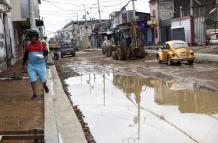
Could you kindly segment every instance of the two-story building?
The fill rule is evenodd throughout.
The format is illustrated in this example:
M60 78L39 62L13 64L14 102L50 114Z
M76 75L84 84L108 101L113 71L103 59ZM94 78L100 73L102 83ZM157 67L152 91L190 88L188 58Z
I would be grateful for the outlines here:
M216 11L218 1L214 0L206 1L208 0L150 0L149 2L151 17L150 25L153 27L153 31L155 42L155 44L162 43L166 41L171 40L171 29L178 27L182 27L184 30L185 35L185 39L188 43L193 44L205 44L212 33L217 33L218 36L217 19L218 19L217 15L217 9ZM218 42L218 37L217 40Z
M12 14L12 19L14 32L15 50L16 60L20 60L22 58L24 50L23 51L24 38L24 32L25 30L30 28L30 24L29 20L30 16L29 4L29 0L11 0L11 3L13 7L11 12ZM34 4L34 11L36 22L37 30L40 31L41 36L43 32L42 27L44 25L42 20L40 20L39 5L42 2L39 0L33 0Z
M101 24L99 20L94 20L86 21L82 20L84 21L72 21L64 26L59 32L58 37L63 37L59 40L62 41L70 41L77 44L75 44L75 45L80 48L88 48L101 47L102 39L101 37L100 39L100 34L103 32L107 32L107 28L109 24L109 21L107 20L101 20Z
M171 39L171 34L170 30L171 24L171 18L173 18L174 12L174 1L172 0L150 0L149 3L151 19L151 21L149 21L149 23L153 29L154 43L157 44L167 41Z
M24 32L25 30L30 28L29 19L30 18L29 13L30 13L29 8L29 0L1 0L0 5L0 71L6 70L9 66L13 65L23 57L23 48ZM39 0L33 0L34 2L34 8L35 12L36 24L38 28L38 30L42 32L43 20L42 22L39 18L39 4L42 2Z
M58 38L59 37L61 37L60 41L67 41L69 42L76 41L76 46L81 48L81 47L85 48L89 48L91 46L90 37L91 33L92 35L92 27L93 27L92 23L91 23L87 21L87 22L83 20L84 21L72 21L67 24L60 30Z

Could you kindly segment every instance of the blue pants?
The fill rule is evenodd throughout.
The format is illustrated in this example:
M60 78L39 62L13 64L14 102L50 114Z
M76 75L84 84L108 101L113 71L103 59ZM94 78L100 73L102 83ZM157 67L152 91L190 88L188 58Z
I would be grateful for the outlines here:
M30 81L33 82L35 82L37 79L37 75L38 75L41 82L45 82L46 80L46 66L44 62L42 63L38 63L34 64L30 63L28 65L28 73L30 77Z

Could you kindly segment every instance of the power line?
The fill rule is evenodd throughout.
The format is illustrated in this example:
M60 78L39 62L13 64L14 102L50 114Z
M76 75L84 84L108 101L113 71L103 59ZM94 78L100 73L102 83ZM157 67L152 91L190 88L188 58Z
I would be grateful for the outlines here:
M84 3L78 4L68 2L64 2L56 1L49 0L49 1L54 3L55 1L55 3L64 4L77 5L78 5L82 7L82 4ZM86 5L92 5L97 3L86 3ZM82 2L80 0L78 1ZM42 0L45 1L47 0ZM75 1L76 0L74 0L74 1Z
M49 3L61 10L66 11L84 11L82 10L67 10L62 8L58 6L52 2L47 0L44 0L44 1Z
M125 1L118 3L114 4L113 2L113 4L105 5L100 5L103 7L112 7L120 5L126 3L126 0Z

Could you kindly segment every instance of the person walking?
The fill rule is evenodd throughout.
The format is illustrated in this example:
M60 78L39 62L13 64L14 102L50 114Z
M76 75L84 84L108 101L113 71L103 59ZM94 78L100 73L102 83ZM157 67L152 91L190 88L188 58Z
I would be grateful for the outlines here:
M46 43L47 49L49 54L49 43L47 41L47 35L43 34L42 38L42 42ZM46 56L45 59L46 64L46 68L49 69L48 60L48 56Z
M27 45L27 48L26 48L23 60L23 69L25 66L26 61L28 61L28 73L30 78L33 94L31 98L33 100L37 98L38 96L37 89L37 85L36 83L38 74L39 78L43 85L43 87L46 93L50 92L49 91L49 89L46 84L46 67L45 58L48 54L48 50L45 42L42 42L39 38L39 33L35 30L29 30L28 32L29 40L30 40Z

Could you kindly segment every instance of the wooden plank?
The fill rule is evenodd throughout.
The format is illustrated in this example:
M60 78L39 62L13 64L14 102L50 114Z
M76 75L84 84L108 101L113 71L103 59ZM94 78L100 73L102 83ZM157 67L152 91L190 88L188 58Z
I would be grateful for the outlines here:
M0 143L3 143L3 139L1 138L4 136L0 135Z
M4 135L3 137L2 135L2 140L5 140L3 141L8 140L35 140L33 139L43 140L44 139L44 135Z
M35 129L33 130L22 130L14 131L10 130L6 131L0 131L0 135L14 135L29 134L44 134L44 131L43 130L39 130Z

